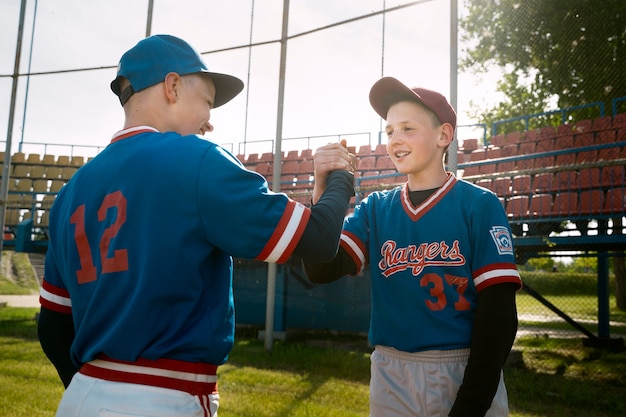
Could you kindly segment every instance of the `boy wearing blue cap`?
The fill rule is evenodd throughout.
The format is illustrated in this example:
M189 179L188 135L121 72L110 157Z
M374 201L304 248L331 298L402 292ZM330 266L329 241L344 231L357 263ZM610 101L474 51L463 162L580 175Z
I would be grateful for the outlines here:
M264 177L248 170L229 152L200 136L214 129L209 121L211 110L230 101L243 89L243 83L236 77L209 71L199 54L186 42L170 35L157 35L144 39L123 55L111 88L120 100L125 112L125 124L101 153L84 165L60 191L50 212L49 243L40 298L41 308L38 330L42 348L56 368L66 388L56 416L217 416L219 397L217 389L217 367L226 361L234 340L234 308L232 286L232 256L282 264L293 255L315 262L334 258L338 245L341 226L353 190L353 157L342 144L330 144L319 149L314 158L316 195L322 195L315 206L308 208L282 194L271 192Z

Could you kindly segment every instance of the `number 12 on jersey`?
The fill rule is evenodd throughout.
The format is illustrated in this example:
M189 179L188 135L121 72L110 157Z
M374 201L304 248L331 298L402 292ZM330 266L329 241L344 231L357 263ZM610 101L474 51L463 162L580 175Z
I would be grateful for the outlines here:
M127 249L115 249L109 258L108 253L111 240L117 235L126 221L127 200L120 191L116 191L104 197L97 214L97 222L104 222L110 213L114 216L111 225L107 227L99 238L99 248L101 263L101 274L119 272L128 270L128 254ZM90 245L86 232L85 223L86 212L84 203L76 209L70 218L70 223L75 226L74 237L80 261L80 268L76 272L78 284L85 284L96 280L99 275L93 259L93 249ZM113 208L117 210L108 210Z

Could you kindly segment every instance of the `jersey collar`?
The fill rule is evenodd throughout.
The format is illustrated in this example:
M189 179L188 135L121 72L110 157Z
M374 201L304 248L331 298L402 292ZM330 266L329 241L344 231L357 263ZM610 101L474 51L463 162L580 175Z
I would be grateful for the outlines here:
M121 130L114 135L111 140L111 143L113 143L126 138L133 136L137 134L149 132L158 132L158 129L148 126L137 126Z
M443 185L421 204L414 207L410 200L409 193L408 182L404 184L401 194L401 200L403 208L412 221L417 221L427 212L439 202L452 188L457 181L457 178L450 172L447 173L447 178Z

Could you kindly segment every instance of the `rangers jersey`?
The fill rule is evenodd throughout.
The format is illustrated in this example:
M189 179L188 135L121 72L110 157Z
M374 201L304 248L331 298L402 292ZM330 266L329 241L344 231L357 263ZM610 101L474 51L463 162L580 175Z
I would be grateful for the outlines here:
M372 299L370 341L373 345L384 345L408 352L465 348L470 346L472 324L479 291L491 285L502 283L522 284L516 266L510 230L505 212L497 196L488 190L458 179L449 172L446 183L417 208L411 203L407 184L392 190L372 193L356 208L354 214L346 219L341 239L341 245L353 259L359 272L368 265L371 273Z

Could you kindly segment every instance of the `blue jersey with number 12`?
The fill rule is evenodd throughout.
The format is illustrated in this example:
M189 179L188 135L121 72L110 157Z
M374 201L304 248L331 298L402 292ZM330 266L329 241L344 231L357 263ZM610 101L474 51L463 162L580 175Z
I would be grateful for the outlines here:
M232 256L278 263L286 261L299 241L311 211L283 194L270 192L264 178L248 170L231 154L215 144L200 137L158 132L149 127L139 127L117 133L110 145L78 171L59 193L50 213L49 246L40 301L45 308L74 315L76 335L71 351L74 361L79 364L90 361L100 353L119 360L154 359L165 358L219 365L225 361L232 347L234 332L234 307L232 289Z

